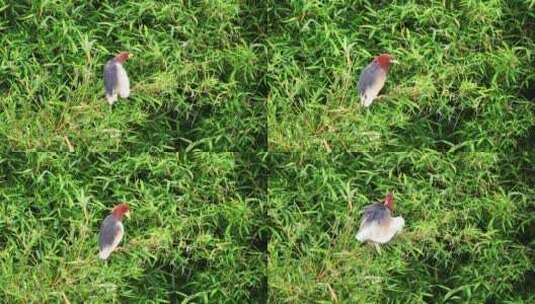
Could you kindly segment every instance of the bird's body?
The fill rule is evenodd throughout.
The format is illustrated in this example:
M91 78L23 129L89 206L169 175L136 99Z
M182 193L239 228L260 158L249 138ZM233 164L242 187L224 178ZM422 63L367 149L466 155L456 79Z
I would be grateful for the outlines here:
M377 57L367 66L362 71L359 78L358 85L358 89L362 106L369 107L376 98L383 87L385 83L390 64L394 62L389 54L384 54Z
M393 197L390 193L385 200L385 204L377 203L365 207L359 230L356 236L357 240L362 242L369 241L382 244L386 243L392 239L395 235L401 231L405 223L404 219L400 216L396 217L392 217Z
M112 251L117 247L121 240L123 236L124 232L124 228L122 222L115 219L112 215L108 215L103 222L101 226L101 231L99 239L100 247L99 257L104 260L108 258Z
M385 83L386 77L386 72L382 69L376 64L372 62L362 72L358 84L361 101L361 105L365 107L369 107L378 95L380 91L383 87Z
M129 54L125 52L120 52L116 57L112 59L107 62L104 68L104 80L106 96L107 101L111 105L117 101L118 95L122 98L128 98L130 94L130 85L128 76L126 71L123 66L123 64L128 58Z
M122 216L128 212L128 206L125 204L121 204L113 209L112 213L105 218L101 225L99 239L99 245L100 249L99 256L100 259L106 260L110 255L117 247L122 239L124 232L124 228L122 222Z

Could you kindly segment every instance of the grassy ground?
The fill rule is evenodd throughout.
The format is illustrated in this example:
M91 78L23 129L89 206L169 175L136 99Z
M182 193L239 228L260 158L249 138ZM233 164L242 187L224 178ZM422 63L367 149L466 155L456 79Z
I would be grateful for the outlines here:
M257 96L259 84L256 80L262 76L266 54L256 41L260 35L254 34L260 26L254 16L260 15L255 6L235 1L87 1L0 1L0 43L4 46L0 51L0 139L14 149L44 151L67 151L71 148L95 151L131 151L201 149L205 151L240 151L266 148L266 119L265 102ZM105 100L102 76L104 63L120 51L130 51L136 56L125 64L132 82L132 97L127 101L118 103L111 110Z
M155 1L0 0L0 220L0 303L288 303L534 303L535 171L535 4L533 0L498 1L308 1L244 0ZM354 240L362 205L381 199L389 189L395 192L399 212L408 223L402 234L379 252ZM356 88L357 76L375 55L390 51L402 64L393 67L380 99L368 109L360 109ZM102 219L118 201L128 201L133 208L122 247L105 265L96 259L98 229ZM117 51L131 51L135 56L125 64L132 82L132 97L111 107L104 101L102 67Z
M270 92L268 102L269 146L271 150L282 151L320 150L327 151L399 151L418 148L471 151L501 151L515 147L517 137L527 137L529 128L535 134L535 109L533 91L528 102L527 89L535 87L534 53L535 47L535 1L458 1L289 1L272 9L272 31L267 40L271 53L267 76ZM393 54L402 64L393 67L382 94L384 98L367 109L360 108L356 86L359 73L376 55L385 52Z
M531 303L535 302L534 257L535 219L534 215L535 177L532 170L535 154L528 158L495 153L467 153L445 154L434 151L415 152L350 154L329 155L301 153L273 155L269 181L270 217L273 229L268 248L269 252L268 276L270 303ZM406 227L402 233L378 252L374 247L360 244L355 239L363 206L383 199L387 191L395 192L396 213L405 217Z
M265 215L265 171L256 155L232 153L194 153L186 155L160 154L119 155L115 154L91 154L19 153L0 160L0 195L5 203L0 204L0 296L2 303L150 303L254 303L266 298L266 234L262 235ZM113 254L107 264L98 260L98 229L102 220L118 201L127 201L132 209L132 217L124 222L126 232L121 250Z

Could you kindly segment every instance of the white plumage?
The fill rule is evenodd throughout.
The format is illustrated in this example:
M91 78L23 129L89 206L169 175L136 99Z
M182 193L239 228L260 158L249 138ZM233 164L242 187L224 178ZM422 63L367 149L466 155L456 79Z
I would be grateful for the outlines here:
M401 216L396 217L392 217L392 213L394 208L393 192L389 192L385 198L384 203L377 203L369 205L365 207L359 230L356 235L356 239L362 242L371 241L371 242L383 244L388 242L398 233L403 229L405 222Z
M129 79L127 73L122 64L114 60L108 64L113 66L106 66L110 69L110 73L114 73L112 80L107 81L112 81L111 85L112 89L106 92L106 98L109 104L111 105L117 101L118 95L122 98L128 98L130 94L130 86Z
M362 224L355 238L361 242L370 241L383 244L389 242L394 236L396 234L400 232L404 226L405 222L401 216L397 216L389 219L382 224L376 221L369 224Z
M130 93L130 88L129 79L125 69L124 68L121 63L117 63L118 82L117 87L118 92L120 97L123 98L128 98Z
M118 95L122 98L128 98L130 94L130 84L127 72L123 66L123 64L131 55L127 52L121 52L116 56L112 59L107 62L104 68L104 80L106 96L107 102L112 106L118 99Z

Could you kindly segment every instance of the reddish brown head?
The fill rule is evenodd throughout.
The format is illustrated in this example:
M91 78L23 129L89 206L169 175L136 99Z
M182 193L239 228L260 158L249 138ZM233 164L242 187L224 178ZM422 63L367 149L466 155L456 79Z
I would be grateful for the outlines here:
M385 198L384 203L385 206L392 211L394 210L394 203L393 194L392 192L388 192Z
M122 203L118 205L114 207L114 208L112 211L112 215L118 219L121 220L123 216L129 212L129 208L127 204L126 203Z
M131 55L127 52L121 52L115 56L115 59L120 63L124 63L130 56Z
M383 70L388 71L391 64L393 63L393 59L391 55L387 54L381 54L374 59L374 62L378 64Z

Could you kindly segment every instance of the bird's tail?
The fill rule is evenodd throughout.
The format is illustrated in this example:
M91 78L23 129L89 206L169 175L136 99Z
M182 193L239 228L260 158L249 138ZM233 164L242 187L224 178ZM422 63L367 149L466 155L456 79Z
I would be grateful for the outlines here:
M116 102L118 97L117 98L117 93L114 93L110 94L106 94L106 98L108 103L111 105L112 105Z
M356 235L356 239L361 242L362 242L366 241L367 237L367 232L366 234L363 230L359 231Z
M103 260L106 260L110 255L112 250L110 249L112 248L102 248L104 249L100 250L99 254L99 258Z
M373 100L373 98L372 97L367 95L368 94L363 94L360 96L361 104L364 107L368 107L372 104Z
M399 216L397 217L392 218L392 224L391 226L393 230L397 233L401 231L403 229L405 222L403 218L404 217Z

